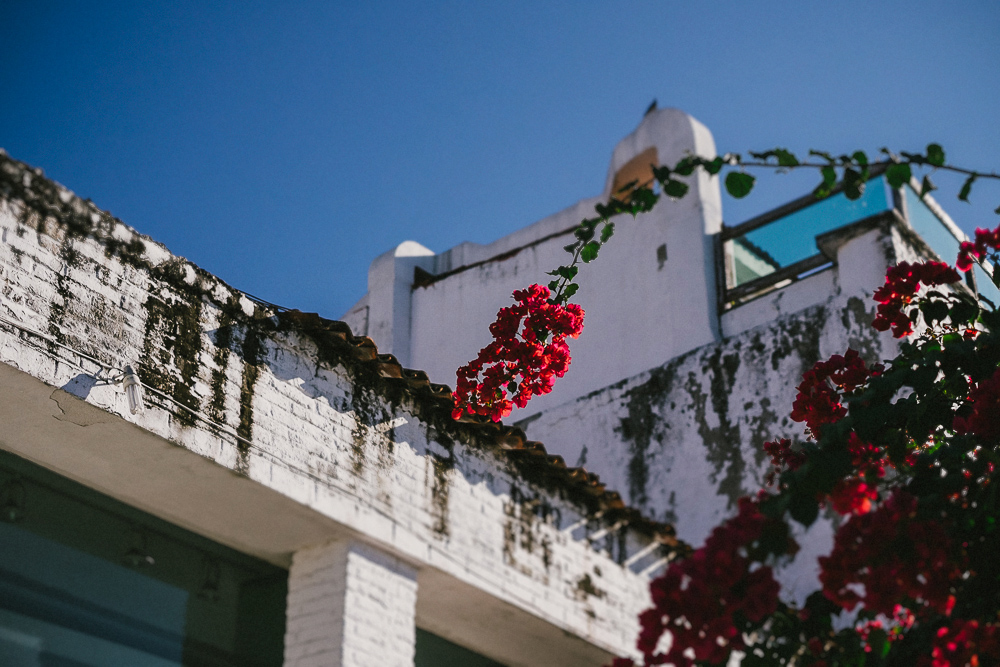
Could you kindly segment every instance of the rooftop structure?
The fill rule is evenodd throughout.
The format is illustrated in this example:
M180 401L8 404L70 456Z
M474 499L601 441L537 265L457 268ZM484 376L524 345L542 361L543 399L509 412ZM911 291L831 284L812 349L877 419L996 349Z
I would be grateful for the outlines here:
M817 361L854 347L870 362L894 356L895 340L870 328L876 305L870 297L892 263L929 258L954 262L964 235L932 197L919 198L916 181L894 190L876 168L861 197L851 201L839 188L822 200L811 193L738 225L724 223L718 181L697 172L684 199L663 199L652 212L622 221L597 262L581 267L576 301L587 311L583 335L570 343L574 363L552 392L513 412L511 420L568 462L588 467L621 492L626 503L676 527L680 538L696 545L733 509L737 497L760 489L767 470L762 443L780 437L801 438L801 427L787 419L802 373ZM372 261L368 293L342 318L356 330L426 371L434 382L454 382L455 370L488 342L488 325L515 289L550 280L546 272L562 263L573 228L624 183L649 180L653 164L673 164L686 154L714 157L714 141L704 125L677 109L654 110L615 148L602 193L483 247L468 242L437 255L410 240ZM1000 295L985 268L977 265L966 285L998 304ZM829 524L819 524L809 546L819 550L828 547ZM812 574L795 572L790 577L809 585Z
M952 259L961 233L932 201L889 189L877 175L861 200L804 198L739 226L724 225L717 181L694 177L690 194L622 227L597 262L582 273L581 303L588 309L585 335L573 343L574 365L552 394L514 415L515 425L451 418L453 370L474 356L497 309L559 262L565 235L616 187L690 151L709 156L715 150L709 130L680 111L659 109L615 149L603 193L484 247L467 243L438 255L409 240L373 261L368 292L340 322L260 302L191 264L25 165L0 152L0 541L0 662L7 664L249 665L596 666L634 651L638 613L648 606L647 581L728 512L735 497L760 485L764 462L760 442L798 432L786 415L800 373L819 358L852 346L869 359L887 356L893 341L872 331L870 292L891 262L927 257ZM818 522L806 548L822 550L830 526ZM984 271L976 269L981 289L993 289ZM809 571L783 575L806 583Z

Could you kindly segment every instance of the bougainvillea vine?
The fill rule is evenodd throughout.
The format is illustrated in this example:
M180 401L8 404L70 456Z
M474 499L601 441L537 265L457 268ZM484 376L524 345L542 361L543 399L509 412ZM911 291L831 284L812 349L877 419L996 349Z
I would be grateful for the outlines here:
M853 349L816 364L804 374L791 415L806 428L802 442L780 439L763 445L771 461L766 490L740 501L738 515L717 527L704 546L674 563L650 585L653 606L640 616L641 632L637 645L645 665L725 665L739 650L743 667L790 665L797 667L981 667L1000 664L1000 495L996 470L1000 462L1000 312L987 302L978 302L961 282L955 269L939 261L890 266L885 284L874 293L879 313L872 325L901 339L899 356L882 364L868 363ZM798 547L790 538L792 522L811 526L824 506L837 520L832 551L819 559L819 587L799 608L781 598L770 567L795 556ZM981 260L999 245L1000 227L962 246L957 265ZM632 667L633 660L617 659L612 667ZM913 335L916 322L926 325L922 334Z
M552 303L549 288L537 284L513 293L516 304L499 310L496 321L489 327L494 340L480 352L476 359L459 369L453 415L456 420L466 414L483 416L498 421L510 414L514 406L523 407L532 396L550 393L556 377L562 377L568 369L571 359L567 338L577 338L582 331L584 312L580 305Z

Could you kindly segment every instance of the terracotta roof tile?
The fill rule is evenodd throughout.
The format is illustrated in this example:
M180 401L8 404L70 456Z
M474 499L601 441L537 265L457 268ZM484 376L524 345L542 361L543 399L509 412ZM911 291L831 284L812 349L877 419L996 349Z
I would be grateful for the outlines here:
M325 340L317 343L332 345L349 352L351 357L364 365L373 366L379 377L393 383L398 383L419 403L435 412L437 417L473 430L480 439L491 441L522 472L529 468L534 476L591 500L608 520L624 522L666 545L679 546L674 526L644 517L639 510L627 506L618 492L606 488L597 475L581 467L568 467L561 455L549 455L541 442L527 440L523 429L493 422L487 418L468 414L456 421L452 419L453 396L450 386L430 383L425 371L404 368L392 354L379 354L371 338L354 336L346 323L325 319L314 313L305 313L295 310L285 310L277 313L278 319L315 339L319 336Z

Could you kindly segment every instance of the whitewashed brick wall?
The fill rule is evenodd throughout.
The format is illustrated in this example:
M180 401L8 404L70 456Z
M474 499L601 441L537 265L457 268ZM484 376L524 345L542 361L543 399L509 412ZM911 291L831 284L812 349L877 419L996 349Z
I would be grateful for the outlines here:
M369 546L350 541L340 541L299 551L294 555L289 574L285 661L286 667L405 667L413 665L415 641L416 570L395 557Z
M342 351L325 349L321 340L247 299L237 291L29 169L1 155L2 174L0 196L0 314L48 337L43 338L0 322L0 361L231 471L298 504L350 535L359 535L459 590L475 592L483 601L526 614L569 643L558 659L567 665L601 665L610 654L634 653L638 613L648 606L648 568L669 554L669 547L650 546L650 538L548 474L544 456L515 465L488 430L452 421L448 413ZM110 365L138 364L141 376L172 399L147 391L145 412L131 415L119 386L92 380L103 371L88 356ZM462 633L490 633L489 619L468 623L455 635L446 634L478 610L441 622L441 607L464 604L425 587L417 621L462 644ZM183 496L200 493L167 475L149 481L172 499L169 506L145 508L164 517L182 516ZM283 542L281 525L269 543L288 544L287 551L255 553L273 562L289 562L291 554L316 544L292 535ZM60 471L70 468L63 460L46 459L28 443L19 453ZM560 664L552 659L522 654L509 664ZM238 548L247 539L238 534L207 535ZM72 453L88 463L98 454L75 448ZM110 473L101 484L119 484ZM94 466L95 476L113 466Z

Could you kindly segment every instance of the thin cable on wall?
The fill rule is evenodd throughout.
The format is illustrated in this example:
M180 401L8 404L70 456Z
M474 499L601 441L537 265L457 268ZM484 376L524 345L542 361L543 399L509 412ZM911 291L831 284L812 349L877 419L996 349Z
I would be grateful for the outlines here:
M342 486L309 470L284 460L235 432L229 427L215 421L206 415L182 404L167 394L136 379L136 383L145 390L156 395L213 427L233 440L235 445L241 443L271 464L308 478L330 490L352 497L363 507L394 523L398 521L397 517L370 503L369 499L347 486ZM114 378L99 377L80 365L64 360L99 382L122 381L129 366L124 369L107 364L70 346L60 343L53 338L29 327L0 315L0 321L69 351L96 364L106 371L116 371ZM495 581L468 567L468 563L459 559L433 542L420 540L428 549L480 581L488 588L496 585ZM647 579L667 563L665 558L634 574ZM502 593L529 608L536 604L531 600L505 589Z

